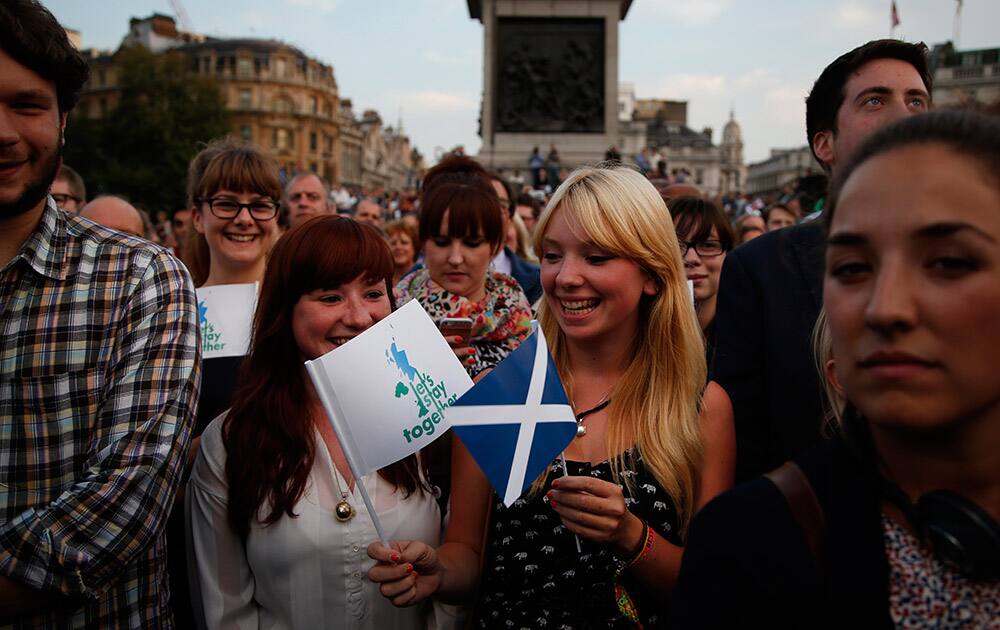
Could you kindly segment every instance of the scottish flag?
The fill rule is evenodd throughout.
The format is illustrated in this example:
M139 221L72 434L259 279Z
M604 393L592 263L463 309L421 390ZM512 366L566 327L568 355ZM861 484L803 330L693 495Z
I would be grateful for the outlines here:
M536 326L536 331L490 373L445 411L446 418L505 504L509 506L527 490L531 483L565 448L576 434L576 421L548 350L541 328Z

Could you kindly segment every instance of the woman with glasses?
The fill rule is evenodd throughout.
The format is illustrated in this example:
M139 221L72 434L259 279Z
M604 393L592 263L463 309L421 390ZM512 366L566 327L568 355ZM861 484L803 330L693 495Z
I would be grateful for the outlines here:
M726 253L733 248L735 238L729 221L725 215L713 202L696 197L681 197L670 202L669 208L676 230L684 264L686 277L693 285L693 296L699 324L705 340L707 361L711 363L714 340L713 329L721 272Z
M278 233L277 222L278 200L281 194L278 166L272 158L255 145L241 143L227 137L212 141L191 161L188 173L188 196L192 226L185 245L187 263L198 288L220 285L259 282L263 279L267 257ZM230 406L242 357L205 358L202 363L202 379L192 445L189 454L191 463L197 453L201 434L210 421ZM175 616L178 627L192 627L185 566L182 509L175 509L171 516L169 546L169 556Z

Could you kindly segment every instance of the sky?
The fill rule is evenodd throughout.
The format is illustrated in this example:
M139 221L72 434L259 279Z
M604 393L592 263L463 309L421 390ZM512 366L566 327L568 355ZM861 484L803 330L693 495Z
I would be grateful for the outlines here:
M766 159L771 148L804 146L804 97L821 70L837 56L869 40L890 36L889 0L636 0L619 30L619 80L634 83L637 97L688 100L688 124L693 128L713 127L716 143L732 108L743 132L745 162ZM469 17L466 0L180 0L196 32L219 37L278 38L333 66L341 98L351 98L356 113L375 108L388 125L402 120L405 133L431 162L443 151L461 144L474 155L481 144L476 131L483 83L483 26ZM145 17L154 12L176 15L169 0L41 0L66 27L81 31L84 48L115 49L127 32L129 17ZM910 41L924 41L929 46L952 39L957 0L896 0L900 23L894 36ZM957 47L962 50L1000 47L1000 0L963 0Z

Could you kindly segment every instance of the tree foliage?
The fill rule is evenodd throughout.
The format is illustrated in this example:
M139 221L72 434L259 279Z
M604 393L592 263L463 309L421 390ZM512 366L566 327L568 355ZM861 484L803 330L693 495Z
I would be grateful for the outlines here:
M67 123L65 161L82 173L89 191L121 195L153 214L160 210L174 211L184 206L187 166L203 144L230 131L228 112L218 83L213 77L196 74L187 55L176 52L156 54L141 46L122 47L115 55L120 95L117 105L102 119L95 120L76 115Z

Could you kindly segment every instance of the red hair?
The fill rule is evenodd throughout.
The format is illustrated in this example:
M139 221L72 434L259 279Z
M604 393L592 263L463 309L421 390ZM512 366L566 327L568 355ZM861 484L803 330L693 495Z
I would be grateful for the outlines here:
M384 237L372 226L336 216L318 216L290 231L273 247L260 291L250 352L244 361L232 407L223 424L223 439L227 451L226 474L229 489L228 520L231 527L245 539L260 509L266 505L267 516L259 522L268 526L284 516L295 517L294 507L303 494L315 457L314 428L310 417L303 412L303 401L308 399L307 376L292 330L293 309L302 295L317 289L332 289L362 276L369 282L383 281L394 309L392 290L393 259ZM427 490L419 472L416 457L412 456L378 471L381 476L403 490L405 496Z

